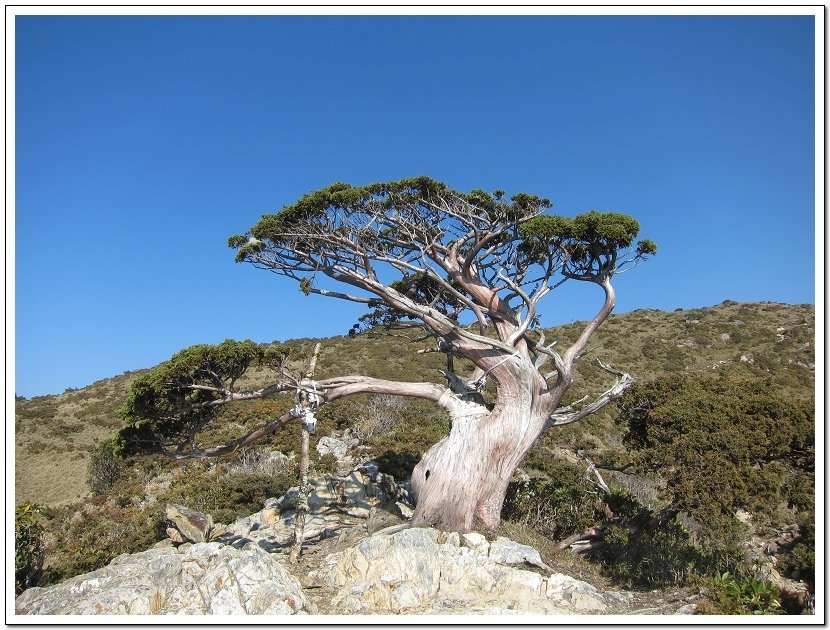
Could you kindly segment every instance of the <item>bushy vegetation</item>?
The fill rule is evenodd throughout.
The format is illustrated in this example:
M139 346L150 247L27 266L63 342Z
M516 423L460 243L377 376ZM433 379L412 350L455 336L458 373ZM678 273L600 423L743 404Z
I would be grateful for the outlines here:
M618 402L619 420L625 431L620 449L606 451L612 469L606 473L611 480L624 459L627 477L652 478L660 490L645 500L612 482L610 494L596 490L585 478L586 463L547 462L538 452L525 462L540 476L514 483L503 511L507 518L529 525L552 539L562 539L593 526L600 533L590 557L615 579L634 586L697 585L707 593L707 610L729 614L750 612L773 613L782 611L781 596L773 586L755 576L753 562L747 551L751 529L735 515L742 510L751 517L755 527L776 530L792 522L800 523L800 535L789 548L780 549L778 565L785 573L810 582L814 577L814 424L812 399L796 399L781 392L773 379L739 380L732 378L679 374L632 387Z
M246 450L215 462L195 461L181 463L159 456L129 458L120 462L122 473L107 489L106 494L100 494L87 501L44 511L44 518L39 530L46 559L41 585L47 585L103 567L120 554L142 551L167 537L165 507L167 503L178 503L211 514L217 523L228 523L262 509L265 499L283 494L296 480L295 472L286 466L268 465Z
M42 574L45 551L43 541L44 528L41 517L41 507L30 503L26 503L17 507L15 511L15 593L18 594L29 587L38 585Z
M87 478L89 486L93 494L98 495L104 495L109 491L121 475L123 466L122 462L114 453L114 443L110 440L105 440L93 454L90 460L88 468Z

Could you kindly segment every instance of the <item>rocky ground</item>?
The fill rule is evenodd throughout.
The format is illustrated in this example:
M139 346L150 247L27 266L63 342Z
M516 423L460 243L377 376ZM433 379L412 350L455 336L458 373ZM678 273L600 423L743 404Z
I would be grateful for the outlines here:
M168 537L146 552L117 557L106 567L47 588L31 588L16 599L17 614L152 614L269 615L320 614L511 615L518 614L587 615L695 614L694 596L686 592L632 593L574 578L545 563L537 550L504 537L449 533L405 527L411 512L406 489L368 463L342 473L311 479L304 547L298 563L289 562L296 510L297 489L268 501L260 511L229 524L214 524L211 517L177 505L167 505Z

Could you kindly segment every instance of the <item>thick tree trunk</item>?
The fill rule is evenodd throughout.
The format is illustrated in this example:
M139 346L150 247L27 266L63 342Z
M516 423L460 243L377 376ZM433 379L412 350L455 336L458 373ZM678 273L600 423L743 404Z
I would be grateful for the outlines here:
M503 504L509 484L517 468L542 431L550 412L540 404L538 396L532 396L530 387L520 388L522 395L507 396L490 412L480 405L470 405L469 409L452 414L452 427L449 435L432 447L413 470L412 487L417 503L412 522L413 526L430 525L442 530L464 532L479 529L492 530L498 527Z

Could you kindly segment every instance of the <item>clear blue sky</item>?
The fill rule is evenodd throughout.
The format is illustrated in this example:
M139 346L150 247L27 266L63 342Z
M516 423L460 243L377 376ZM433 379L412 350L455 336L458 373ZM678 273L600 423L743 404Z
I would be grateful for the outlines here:
M15 393L27 396L56 393L130 370L153 366L187 345L233 338L259 341L344 334L363 309L322 297L304 297L292 281L234 262L226 239L309 191L338 180L356 184L426 174L457 189L524 191L552 198L557 214L572 215L592 208L631 213L661 249L653 260L618 279L618 313L640 308L687 308L733 301L815 302L814 17L140 17L16 17ZM543 306L545 325L589 317L600 304L596 287L555 291Z

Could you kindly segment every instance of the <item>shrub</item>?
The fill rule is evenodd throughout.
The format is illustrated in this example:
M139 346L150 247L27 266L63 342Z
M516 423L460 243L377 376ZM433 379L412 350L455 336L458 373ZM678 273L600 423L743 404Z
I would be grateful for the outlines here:
M44 528L41 519L41 507L31 503L26 503L17 507L15 511L15 593L19 594L24 590L38 584L42 575L44 557L45 553L43 539Z
M632 584L651 587L682 584L700 560L702 555L692 542L687 532L676 521L672 519L657 526L634 530L620 525L611 525L606 532L603 545L597 550L596 559L601 562L607 574L618 580Z
M656 470L666 477L671 501L676 509L686 511L713 532L723 528L737 509L753 509L755 513L770 516L784 499L809 509L808 490L814 476L814 425L811 401L794 400L781 394L775 382L743 381L674 375L648 384L632 387L618 402L621 420L628 426L624 441L632 449L636 464L643 470Z
M406 402L398 396L377 396L370 399L357 419L354 425L354 433L363 443L374 436L389 434L401 421L401 412L406 406Z
M211 514L215 522L229 523L242 516L246 516L261 509L266 499L280 496L296 482L296 478L288 474L261 476L256 475L242 476L225 474L208 476L207 474L191 474L185 479L181 480L166 493L159 498L160 502L170 502L179 503L196 510Z
M703 614L782 614L781 594L777 588L771 584L753 577L732 576L727 571L708 578L701 578L696 581L706 594L706 598L700 607L699 612Z
M165 536L165 522L162 505L157 504L149 508L119 507L106 500L82 506L68 506L52 522L50 528L51 541L48 559L48 567L44 572L43 585L56 583L76 575L99 569L121 554L143 551Z
M236 464L229 467L229 472L244 476L270 477L284 474L289 472L289 460L279 452L263 446L253 446L255 447L244 448L239 451Z
M511 482L502 510L502 517L515 522L524 523L550 539L558 540L595 524L604 518L603 503L585 480L583 471L576 467L562 462L553 462L548 465L545 471L552 479L532 478L528 480Z
M94 494L99 495L107 494L121 475L122 471L122 464L113 452L114 445L112 441L107 440L102 442L95 452L93 453L88 466L87 475L87 483Z

